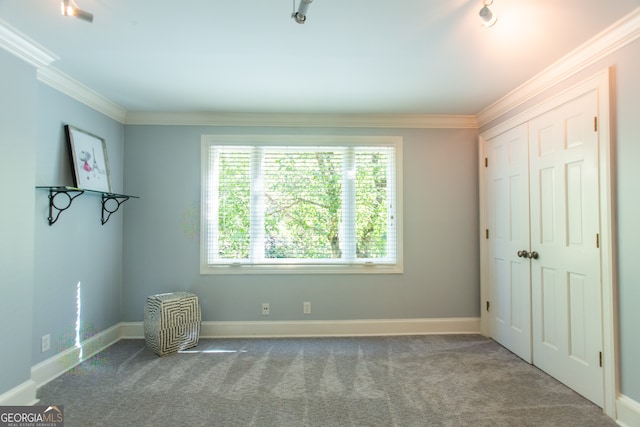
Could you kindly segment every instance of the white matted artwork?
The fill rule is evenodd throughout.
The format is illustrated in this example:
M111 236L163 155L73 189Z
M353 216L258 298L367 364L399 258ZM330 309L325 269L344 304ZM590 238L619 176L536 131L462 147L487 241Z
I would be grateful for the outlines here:
M105 140L97 136L80 129L74 127L66 124L65 129L73 171L74 186L81 189L98 191L107 193L111 192L108 160Z

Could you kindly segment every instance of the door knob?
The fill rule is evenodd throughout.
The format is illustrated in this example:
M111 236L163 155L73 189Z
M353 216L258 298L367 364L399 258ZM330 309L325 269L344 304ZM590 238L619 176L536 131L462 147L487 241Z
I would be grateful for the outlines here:
M527 258L528 254L529 253L525 250L521 250L517 252L517 256L520 257Z
M538 259L539 255L536 251L533 251L528 253L528 257L531 259Z

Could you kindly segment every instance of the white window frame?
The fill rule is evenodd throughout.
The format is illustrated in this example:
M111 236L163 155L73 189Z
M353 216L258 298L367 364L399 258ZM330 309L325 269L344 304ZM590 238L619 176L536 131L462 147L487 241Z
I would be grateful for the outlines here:
M295 135L201 135L201 210L200 249L200 274L363 274L379 273L384 274L403 274L403 249L402 238L403 234L402 193L402 136L373 136ZM212 264L207 263L207 240L209 223L207 214L208 210L209 149L211 145L264 146L298 146L302 147L347 146L389 146L394 148L395 156L395 173L393 177L396 197L395 216L395 242L391 242L391 246L395 246L396 255L394 263L384 262L378 263L374 260L370 262L342 263L313 262L315 260L306 260L284 264L235 262Z

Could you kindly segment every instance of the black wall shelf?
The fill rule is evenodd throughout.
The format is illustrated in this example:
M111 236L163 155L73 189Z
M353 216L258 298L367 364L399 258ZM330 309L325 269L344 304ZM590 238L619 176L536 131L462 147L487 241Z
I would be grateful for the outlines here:
M140 198L136 196L90 190L67 186L36 186L37 189L49 190L49 214L48 221L50 226L54 224L58 219L61 213L70 207L74 199L85 193L100 195L102 211L101 220L102 226L108 221L111 215L116 212L123 203L131 198ZM59 200L56 205L56 198Z

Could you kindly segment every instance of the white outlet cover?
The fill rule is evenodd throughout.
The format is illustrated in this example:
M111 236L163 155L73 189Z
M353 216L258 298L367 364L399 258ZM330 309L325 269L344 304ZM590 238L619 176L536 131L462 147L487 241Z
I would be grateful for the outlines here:
M50 335L48 334L41 337L41 352L44 352L49 350L50 348Z

